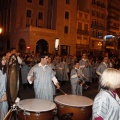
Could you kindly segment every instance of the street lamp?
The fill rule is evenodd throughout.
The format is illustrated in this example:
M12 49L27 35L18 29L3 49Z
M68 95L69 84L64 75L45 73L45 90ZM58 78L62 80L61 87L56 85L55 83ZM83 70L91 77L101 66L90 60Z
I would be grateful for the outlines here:
M1 38L2 28L0 28L0 52L2 49L3 45L1 44L2 42L2 38L1 40L2 36Z
M55 52L57 56L58 54L59 42L59 38L56 38L55 41Z
M2 32L2 28L0 28L0 35Z

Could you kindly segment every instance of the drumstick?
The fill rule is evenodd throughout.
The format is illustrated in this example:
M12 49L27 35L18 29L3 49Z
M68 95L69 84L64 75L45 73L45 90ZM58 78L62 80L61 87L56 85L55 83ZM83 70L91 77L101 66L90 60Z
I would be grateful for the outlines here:
M63 94L67 95L63 90L59 89Z
M7 118L8 118L11 113L12 115L12 110L10 109L7 114L4 118L3 120L7 120Z

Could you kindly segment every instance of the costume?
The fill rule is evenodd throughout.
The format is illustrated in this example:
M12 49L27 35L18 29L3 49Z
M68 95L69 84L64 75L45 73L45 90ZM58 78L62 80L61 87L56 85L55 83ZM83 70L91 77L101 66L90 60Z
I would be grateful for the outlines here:
M0 70L0 98L1 100L6 93L6 73L2 74L4 73ZM7 101L3 101L1 102L0 103L0 120L3 120L8 111L8 105Z
M83 74L81 70L82 69L78 69L74 68L71 70L70 79L71 84L72 94L78 95L82 95L82 85L81 87L78 83L79 79L83 78L81 77L83 76L79 76L78 78L77 74Z
M120 120L120 100L117 94L116 93L116 97L115 99L111 91L107 90L105 90L101 89L99 93L97 95L94 100L93 107L92 120L96 120L94 119L99 116L103 118L103 120Z
M96 70L96 73L99 75L101 75L104 71L105 70L110 67L108 66L109 65L104 62L102 62L98 67Z
M101 84L100 86L101 81L100 80L101 80L101 76L104 71L105 70L110 67L108 65L108 64L104 62L102 62L98 67L96 70L96 72L99 76L99 82L98 90L100 90Z
M63 81L69 81L69 79L68 74L69 70L68 66L66 62L60 62L57 66L59 72L58 75L58 80Z
M54 76L55 74L56 76L56 73L54 64L51 63L47 65L50 66L52 68ZM53 95L56 95L56 89L54 83L52 83L53 91Z
M30 68L29 67L24 61L22 64L21 71L22 83L23 84L24 84L28 83L27 79L27 75L29 71Z
M91 81L92 78L92 69L91 65L85 66L88 62L89 64L89 60L87 59L82 59L79 61L80 65L81 70L82 68L83 74L89 79L86 81L91 82L92 80Z
M34 76L34 83L35 97L38 98L44 99L48 100L53 101L53 93L52 80L54 83L55 85L57 83L57 79L56 82L56 83L53 81L53 77L55 80L55 77L51 68L52 67L50 67L47 65L42 66L40 63L36 65L31 68L28 74L28 79L29 81L29 77Z

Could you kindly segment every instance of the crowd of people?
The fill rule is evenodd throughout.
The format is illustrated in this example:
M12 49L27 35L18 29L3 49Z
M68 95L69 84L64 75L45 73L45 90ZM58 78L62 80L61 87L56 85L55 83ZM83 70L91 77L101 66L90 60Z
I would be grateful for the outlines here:
M93 112L92 119L95 120L113 120L112 118L117 118L114 120L119 120L120 118L120 110L119 105L120 101L115 89L120 87L120 70L119 72L120 66L120 57L116 57L114 56L109 58L108 56L101 57L101 60L100 58L91 56L84 52L80 58L71 55L67 56L52 55L45 53L41 54L37 53L37 54L32 53L26 54L21 54L17 52L15 48L12 48L11 51L2 56L1 55L0 64L0 120L3 120L8 111L8 107L6 91L6 83L7 79L6 78L7 74L6 68L7 70L7 64L11 55L16 55L19 64L21 77L21 81L24 89L26 89L27 86L32 84L34 88L35 94L35 98L38 98L53 101L56 94L56 89L60 89L61 86L66 85L66 82L69 81L71 85L71 93L75 95L82 95L83 91L89 89L90 84L94 82L98 82L99 88L98 86L98 91L100 91L96 97L95 98L93 105ZM114 115L110 115L113 114L114 112Z

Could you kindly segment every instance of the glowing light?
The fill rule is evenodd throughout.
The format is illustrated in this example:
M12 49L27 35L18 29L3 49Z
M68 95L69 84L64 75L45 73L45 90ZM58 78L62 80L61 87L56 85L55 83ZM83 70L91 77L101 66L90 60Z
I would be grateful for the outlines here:
M104 40L114 38L116 36L110 35L105 35L104 38Z
M27 49L30 49L30 46L27 46Z
M2 28L0 28L0 35L2 32Z
M55 50L58 50L59 42L59 38L56 38L55 41Z

